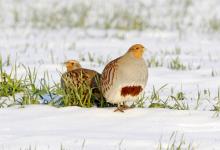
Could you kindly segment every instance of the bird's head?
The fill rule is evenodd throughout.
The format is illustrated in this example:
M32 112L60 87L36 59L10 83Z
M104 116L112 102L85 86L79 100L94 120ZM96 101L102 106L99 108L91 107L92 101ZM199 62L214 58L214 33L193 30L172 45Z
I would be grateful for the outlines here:
M141 58L142 57L145 50L144 46L140 44L136 44L132 46L131 46L128 51L128 53L134 54L132 55L136 58Z
M66 66L67 71L71 71L76 69L81 68L81 66L79 62L75 60L69 60L64 63Z

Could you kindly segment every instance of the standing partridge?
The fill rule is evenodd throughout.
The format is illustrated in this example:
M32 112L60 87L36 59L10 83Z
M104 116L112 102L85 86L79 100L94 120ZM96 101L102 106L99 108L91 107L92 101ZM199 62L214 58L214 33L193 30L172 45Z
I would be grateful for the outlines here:
M101 76L101 74L93 70L82 68L79 62L75 60L70 60L66 62L65 62L67 70L67 72L61 75L61 86L65 91L67 93L71 91L72 91L73 88L82 86L84 84L88 85L92 90L93 93L95 97L99 97L101 95L101 91L100 93L98 82Z
M106 98L107 102L109 102L113 104L118 104L118 108L114 111L120 111L122 112L129 107L125 105L126 100L127 101L134 101L138 99L138 98L142 93L146 85L148 77L148 68L143 58L144 48L144 46L140 44L136 44L132 46L131 46L125 54L107 64L102 73L101 78L101 90L104 97Z

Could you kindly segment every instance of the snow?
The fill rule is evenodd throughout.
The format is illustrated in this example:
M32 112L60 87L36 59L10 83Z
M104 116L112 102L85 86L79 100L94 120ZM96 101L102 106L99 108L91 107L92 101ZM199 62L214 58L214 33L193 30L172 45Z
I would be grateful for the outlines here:
M64 61L71 59L78 59L83 67L96 70L101 73L107 62L123 54L133 43L142 43L148 49L144 57L146 61L154 57L163 65L156 67L150 67L148 83L145 90L146 96L150 97L154 87L158 89L167 83L165 88L160 91L160 97L166 98L176 92L182 91L186 97L185 103L189 105L189 110L178 110L143 108L136 108L128 110L123 113L113 113L114 108L83 108L75 107L57 108L44 105L16 106L5 108L0 108L0 150L28 149L29 145L35 150L61 150L61 145L66 149L127 149L156 149L161 142L163 147L166 147L173 132L178 132L178 142L183 134L187 144L191 143L195 149L219 149L220 143L220 121L213 110L213 105L217 104L218 89L220 85L220 30L219 25L220 9L219 0L208 1L204 0L170 0L166 1L162 0L136 1L128 0L105 2L99 0L85 1L81 2L83 6L79 8L79 12L86 6L91 6L85 25L81 27L71 27L71 20L82 13L69 9L70 20L59 20L60 13L75 6L80 6L78 1L61 0L41 0L37 1L29 0L24 1L0 0L0 49L0 54L3 60L3 70L10 73L16 61L18 65L18 77L24 76L26 72L22 64L38 71L38 83L47 71L55 82L60 82L60 73L65 71ZM111 20L115 12L122 12L121 18L126 20L123 16L128 11L128 16L132 15L129 10L133 10L133 14L140 16L148 26L142 30L121 30L117 28L104 29L102 22ZM186 66L186 70L174 70L169 67L170 62L177 57ZM46 19L51 19L50 25L59 25L54 28L45 26ZM199 106L196 110L198 92L202 92ZM214 19L217 23L217 30L212 28L210 23ZM0 97L0 102L7 100L5 104L11 104L6 97ZM7 58L10 58L10 66L6 65ZM112 25L117 24L117 20L113 20ZM39 18L33 18L35 12ZM210 95L204 93L210 90ZM16 22L16 13L19 18Z
M182 111L158 109L132 109L128 110L124 113L117 113L113 112L114 108L81 108L77 107L57 108L41 105L33 106L25 106L25 108L14 108L0 109L0 118L1 122L0 127L0 147L11 150L28 147L31 145L41 150L48 149L57 150L62 145L67 149L147 149L156 149L162 137L162 143L168 142L172 132L176 131L180 136L183 132L186 140L192 142L195 149L217 149L220 145L220 122L219 118L213 118L213 112L197 111Z

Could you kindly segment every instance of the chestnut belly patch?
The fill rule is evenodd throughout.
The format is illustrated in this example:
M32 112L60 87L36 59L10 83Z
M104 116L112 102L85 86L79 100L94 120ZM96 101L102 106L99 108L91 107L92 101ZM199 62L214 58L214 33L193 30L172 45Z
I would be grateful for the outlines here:
M124 97L129 95L132 96L136 96L144 89L140 86L124 86L126 87L122 87L121 92L121 96L125 96Z

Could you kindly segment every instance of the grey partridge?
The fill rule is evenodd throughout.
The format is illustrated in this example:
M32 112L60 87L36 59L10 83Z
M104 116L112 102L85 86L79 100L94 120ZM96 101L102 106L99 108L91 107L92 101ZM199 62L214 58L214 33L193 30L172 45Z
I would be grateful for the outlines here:
M65 61L67 72L66 71L61 77L61 86L65 91L67 93L71 91L75 88L80 86L85 85L91 88L94 95L94 96L99 98L101 95L101 93L99 89L99 82L101 75L101 74L93 70L82 68L79 62L75 60L70 60L66 62ZM84 91L85 93L88 91Z
M143 45L139 44L134 44L136 45L131 46L125 54L120 57L117 58L108 63L104 69L101 75L101 79L100 81L102 94L106 98L107 102L118 105L118 108L114 111L119 111L123 112L124 110L128 108L125 104L125 102L129 101L133 101L133 102L137 100L143 92L147 83L148 75L148 68L145 62L143 57L144 51L145 49Z

